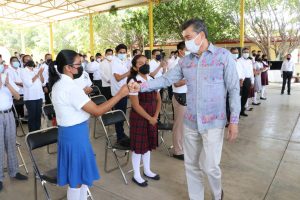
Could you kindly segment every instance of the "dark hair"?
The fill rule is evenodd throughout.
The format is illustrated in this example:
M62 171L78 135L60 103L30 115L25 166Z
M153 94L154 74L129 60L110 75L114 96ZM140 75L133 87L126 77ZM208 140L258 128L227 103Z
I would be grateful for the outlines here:
M35 67L35 65L34 61L30 60L28 62L24 63L24 67Z
M118 47L117 45L115 49L118 54L119 50L124 49L125 49L127 53L127 46L124 44L119 44Z
M208 37L208 33L207 28L204 21L200 19L196 18L192 19L191 19L185 22L184 23L181 28L182 28L182 31L186 29L191 26L193 26L193 30L197 33L199 34L200 32L204 32L206 38Z
M137 54L138 51L140 51L140 49L134 49L133 51L133 55Z
M15 59L20 63L20 62L16 56L12 56L10 59L10 64L14 58Z
M254 52L256 52L256 50L252 50L252 54Z
M153 56L156 52L160 51L159 52L161 51L158 49L154 49L152 50L152 54Z
M102 56L101 53L100 54L99 52L95 54L95 57Z
M50 55L51 56L53 56L49 53L48 53L46 54L45 55L45 59L46 61L46 57Z
M186 42L182 41L178 43L177 46L177 50L183 50L186 46L185 47L185 43ZM175 52L174 51L174 53L175 53Z
M246 47L242 49L242 52L246 51L244 50L248 50L250 49Z
M81 53L77 54L81 57L83 57L83 55Z
M235 51L233 50L238 50L238 48L234 47L233 46L230 50L230 52Z
M113 54L113 50L111 49L106 49L105 52L106 55L108 52L112 52Z
M22 61L24 64L24 60L26 56L27 58L29 56L31 59L31 56L30 55L25 55L22 57Z
M57 73L63 74L64 68L67 65L73 64L74 61L76 56L78 56L78 53L72 50L61 50L58 54L56 58L56 61L51 62L49 66L49 85L51 89L55 83L60 79L60 75ZM55 69L55 65L57 66L57 70Z
M127 83L129 83L131 79L134 79L136 82L136 77L138 73L139 72L135 70L134 67L136 67L137 61L138 59L142 57L147 57L144 55L136 55L132 60L132 66L130 70L130 75L128 76Z
M0 58L2 58L2 55L0 53Z
M288 55L287 53L287 56L291 56L290 52Z
M261 62L262 60L263 59L259 56L261 55L256 55L255 57L255 61Z

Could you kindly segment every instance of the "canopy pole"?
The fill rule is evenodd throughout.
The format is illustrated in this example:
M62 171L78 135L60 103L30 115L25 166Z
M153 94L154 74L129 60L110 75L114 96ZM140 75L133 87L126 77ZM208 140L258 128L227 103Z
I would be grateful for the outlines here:
M23 54L27 53L24 51L26 51L25 46L24 34L23 29L20 29L21 41L21 53L25 53Z
M149 43L150 51L154 50L153 49L154 43L154 37L153 22L153 0L149 0L149 13L148 11L149 15Z
M240 47L243 48L244 46L244 40L245 24L244 16L245 12L245 0L240 0Z
M93 20L93 15L91 12L89 15L89 27L90 43L90 52L93 57L95 55L94 50L94 35Z
M53 24L51 21L49 24L49 37L50 35L49 40L49 51L51 54L54 59L55 54L54 56L54 47L53 43L54 45L53 30Z

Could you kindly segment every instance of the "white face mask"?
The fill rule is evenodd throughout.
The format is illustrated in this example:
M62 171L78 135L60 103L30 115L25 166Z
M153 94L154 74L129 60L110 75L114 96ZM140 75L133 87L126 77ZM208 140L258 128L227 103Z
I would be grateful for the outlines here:
M99 59L98 57L97 62L99 62L100 64L101 60L100 57Z
M243 57L244 59L248 59L250 54L248 53L243 53Z
M113 56L112 55L109 55L105 57L110 61L112 60Z
M120 60L125 60L127 56L128 55L120 53L117 55Z
M201 47L203 43L204 39L201 40L200 45L197 45L195 42L195 41L198 37L200 34L200 32L195 38L187 41L185 41L185 43L187 50L191 52L192 53L198 53L198 52Z
M240 54L232 54L232 56L234 60L238 59L239 55Z

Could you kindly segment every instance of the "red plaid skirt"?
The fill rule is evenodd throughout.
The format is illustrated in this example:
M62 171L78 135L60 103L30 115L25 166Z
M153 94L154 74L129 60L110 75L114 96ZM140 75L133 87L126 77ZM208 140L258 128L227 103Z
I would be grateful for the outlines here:
M139 115L133 108L130 113L130 138L131 150L138 154L143 154L156 148L158 144L158 132L157 125L153 126L148 122L148 120ZM156 108L157 103L156 100L157 96L157 92L147 92L143 93L138 93L139 103L141 106L149 115L154 116Z
M262 86L264 86L269 85L268 78L268 71L264 71L266 72L262 72L261 75L261 80Z
M250 88L249 93L248 99L249 98L253 98L254 97L254 93L255 93L254 87L252 88Z

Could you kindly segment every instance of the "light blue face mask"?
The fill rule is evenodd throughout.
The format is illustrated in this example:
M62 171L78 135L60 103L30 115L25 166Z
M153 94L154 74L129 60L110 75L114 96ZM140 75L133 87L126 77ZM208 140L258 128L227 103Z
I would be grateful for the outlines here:
M4 69L4 65L0 64L0 73L3 73Z
M12 62L12 66L15 68L19 68L20 67L20 63L18 62Z
M122 54L120 53L117 55L120 60L125 60L127 56L126 54Z

